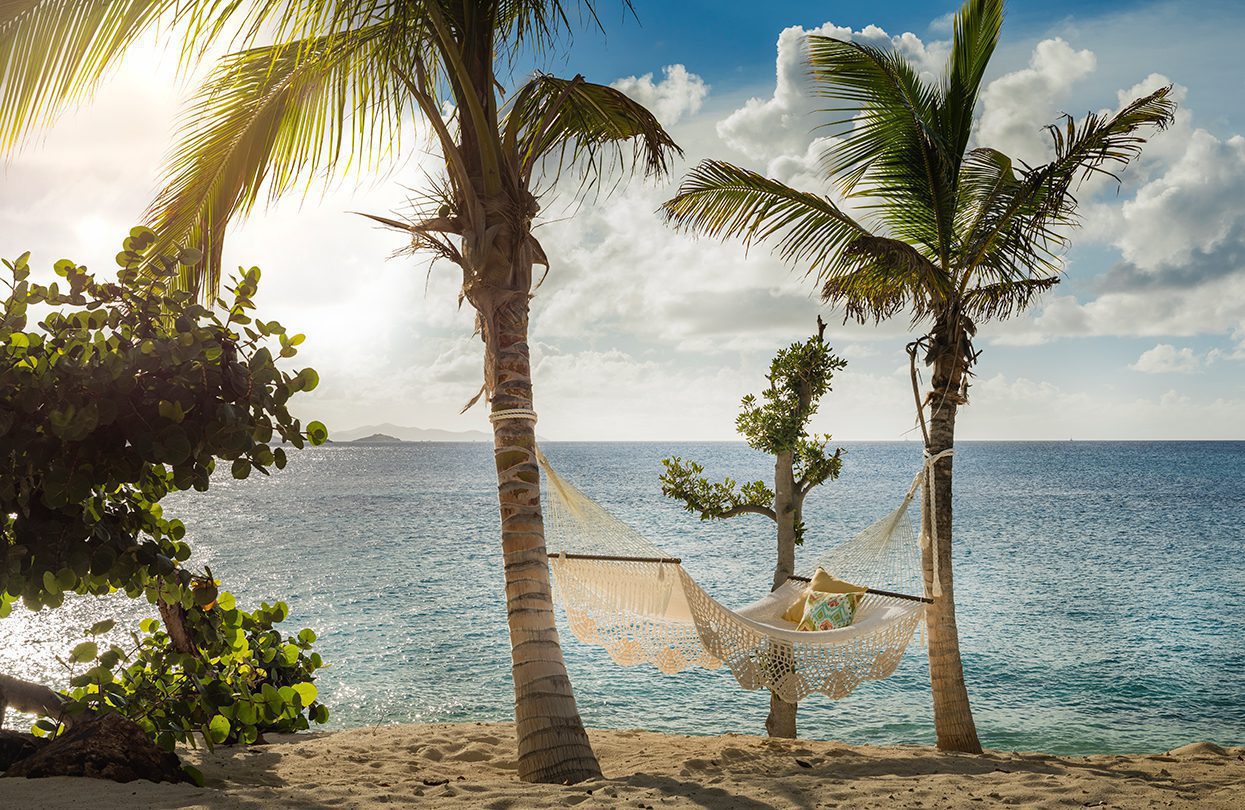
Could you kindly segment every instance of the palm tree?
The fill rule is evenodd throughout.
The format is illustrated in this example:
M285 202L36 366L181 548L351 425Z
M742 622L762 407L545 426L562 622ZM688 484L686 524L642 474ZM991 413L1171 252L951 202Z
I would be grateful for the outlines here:
M983 74L999 38L1004 0L968 0L956 15L951 53L941 81L929 82L899 54L867 45L820 36L808 37L807 54L813 92L830 101L834 134L823 160L828 177L863 214L855 219L827 196L801 191L725 162L705 161L691 172L663 211L676 227L716 237L770 244L781 258L816 278L824 302L843 306L846 318L876 323L904 312L924 333L909 346L916 392L916 351L932 369L931 388L917 406L928 458L953 448L957 409L967 402L968 382L979 355L971 342L981 322L1017 315L1057 282L1067 230L1078 223L1076 189L1087 178L1121 169L1140 153L1145 131L1169 125L1175 108L1167 87L1130 103L1113 115L1089 114L1079 123L1068 117L1049 128L1053 158L1033 168L989 147L968 148ZM933 464L932 489L925 487L922 526L926 591L936 598L928 613L930 672L938 746L944 750L981 751L964 682L956 623L952 571L952 461L945 457Z
M149 218L164 247L198 245L205 257L181 282L209 292L219 284L222 245L228 223L260 202L298 190L313 178L357 167L380 168L395 157L400 126L409 113L419 116L435 131L447 173L427 191L412 222L374 218L408 232L413 247L458 264L463 273L462 296L475 308L485 351L484 397L491 401L521 779L572 783L601 773L581 722L559 645L552 607L540 499L527 331L534 266L550 264L531 230L539 209L536 183L573 170L587 189L608 169L622 167L662 175L679 148L646 109L611 87L538 73L507 100L501 91L505 68L521 53L543 53L566 38L573 14L597 21L594 0L413 0L401 3L361 0L261 0L252 4L143 0L0 0L0 148L12 148L46 119L87 93L143 32L162 20L183 31L183 59L194 63L211 44L226 40L234 47L199 88L187 111ZM455 112L445 117L440 102L448 96Z

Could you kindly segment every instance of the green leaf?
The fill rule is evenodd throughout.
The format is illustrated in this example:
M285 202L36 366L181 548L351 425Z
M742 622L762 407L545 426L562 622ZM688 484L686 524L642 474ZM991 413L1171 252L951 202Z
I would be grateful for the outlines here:
M308 439L313 446L318 446L324 444L328 438L328 431L324 424L318 421L312 421L307 426L307 435Z
M229 735L231 728L230 721L222 715L218 714L213 716L209 724L209 731L213 743L220 744L225 742Z
M57 572L56 578L61 592L74 590L78 583L78 575L71 569L67 567Z
M318 695L318 691L314 684L308 682L304 682L293 685L293 689L300 698L302 707L309 707L316 699Z
M160 416L175 423L179 423L183 421L185 415L180 404L166 400L160 400L158 408Z
M94 623L88 631L88 634L92 636L97 636L109 632L115 625L115 620L111 619L107 619Z
M304 368L298 373L298 378L301 382L301 390L304 392L311 392L319 385L319 375L313 368Z
M197 768L191 765L183 764L182 769L183 771L195 786L201 788L205 786L205 780L201 771Z
M77 663L82 663L93 660L98 655L98 645L93 641L84 641L75 646L70 653L70 661Z
M257 714L255 705L247 699L236 703L236 718L239 724L245 726L254 725L257 721Z

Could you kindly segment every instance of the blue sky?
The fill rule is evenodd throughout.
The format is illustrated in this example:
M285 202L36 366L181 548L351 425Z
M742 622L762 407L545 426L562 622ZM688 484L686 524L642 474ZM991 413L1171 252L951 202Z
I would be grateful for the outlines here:
M728 159L809 190L833 195L816 173L815 106L801 91L800 42L813 29L898 48L932 74L941 68L953 4L637 1L638 20L606 14L607 36L587 30L548 69L614 83L654 109L685 149L686 159L666 183L629 182L608 198L578 204L556 194L544 201L548 222L538 232L554 264L533 302L532 339L541 433L553 439L731 439L739 396L757 389L774 350L807 335L817 314L825 314L835 346L849 361L815 426L842 439L912 439L912 409L902 348L913 332L902 318L877 327L840 326L841 318L819 306L803 276L765 253L673 234L654 213L685 171L702 158ZM1155 139L1119 189L1098 185L1082 194L1086 227L1074 234L1064 281L1024 318L982 327L977 381L958 433L966 439L1245 438L1245 120L1245 75L1239 54L1245 6L1227 3L1033 2L1013 1L981 101L977 140L1034 161L1045 155L1040 127L1061 113L1108 109L1166 82L1175 83L1182 104L1175 128ZM342 429L383 422L454 429L487 428L482 409L457 413L480 384L480 347L467 312L457 309L455 272L408 258L387 258L401 245L347 211L395 211L437 160L415 126L404 143L408 157L385 178L355 178L327 196L281 203L234 229L226 260L265 268L260 309L308 336L300 357L321 371L322 387L302 405L303 415ZM153 46L134 55L91 103L57 123L41 144L11 159L0 187L0 255L32 249L47 265L64 254L106 269L118 235L137 219L157 182L158 165L187 86L172 81L173 60Z
M673 61L695 66L697 73L712 83L740 81L751 84L774 63L773 43L761 33L772 34L794 24L812 28L829 20L858 29L872 24L894 33L909 31L924 35L957 8L956 4L892 0L888 2L794 2L790 0L769 0L765 2L715 2L711 0L635 0L635 14L617 11L602 13L606 34L591 30L578 35L566 62L580 70L620 75L657 70ZM1070 16L1090 17L1140 5L1122 0L1079 2L1075 0L1025 1L1008 3L1007 26L1011 36L1034 30L1045 30L1057 21ZM1206 7L1212 4L1188 3L1190 7Z

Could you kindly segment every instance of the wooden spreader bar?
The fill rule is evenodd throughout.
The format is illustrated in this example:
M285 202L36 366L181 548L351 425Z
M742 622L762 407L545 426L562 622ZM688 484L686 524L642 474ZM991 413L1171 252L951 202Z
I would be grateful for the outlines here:
M888 597L920 602L928 604L932 604L934 600L931 598L906 594L871 588L867 588L866 593ZM791 575L788 579L806 582L812 582L809 577Z
M669 557L651 557L629 556L599 555L566 553L555 553L547 555L551 558L559 558L609 561L665 563L681 564L681 558Z

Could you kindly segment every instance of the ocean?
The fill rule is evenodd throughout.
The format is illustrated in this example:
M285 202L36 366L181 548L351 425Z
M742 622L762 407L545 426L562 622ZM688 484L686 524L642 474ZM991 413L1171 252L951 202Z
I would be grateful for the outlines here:
M955 576L964 668L979 732L986 747L1065 754L1158 752L1195 740L1245 745L1245 442L966 443L956 447ZM405 722L495 721L511 718L512 702L491 447L485 444L424 443L383 446L330 445L293 453L287 470L238 482L219 474L208 493L182 493L165 500L165 514L185 520L197 555L246 606L283 598L290 606L289 633L309 625L320 635L316 648L330 664L317 681L336 728ZM565 478L678 557L698 581L726 605L746 605L768 590L773 568L773 526L759 515L704 523L660 495L660 459L673 453L703 463L709 476L771 479L772 461L737 443L548 443L546 452ZM564 652L583 718L588 725L696 734L762 733L768 695L740 689L726 669L662 675L650 667L623 668L571 636L560 616ZM914 642L895 675L835 702L815 695L800 705L801 735L869 744L933 743L932 713L924 649ZM807 563L897 505L921 462L919 443L847 443L842 476L812 493L806 507L808 538L799 558ZM77 598L56 611L33 615L21 609L0 622L0 671L54 684L64 681L58 663L86 626L104 616L135 619L152 611L122 598Z

